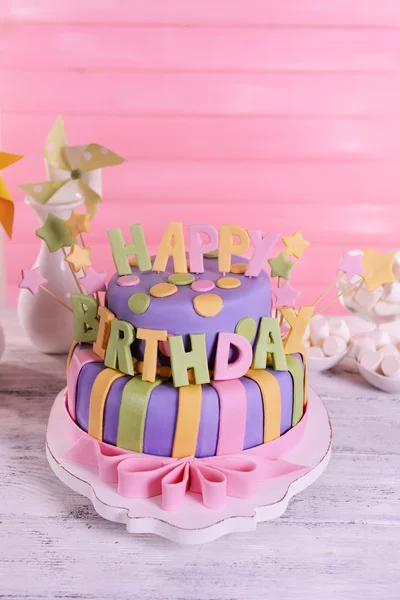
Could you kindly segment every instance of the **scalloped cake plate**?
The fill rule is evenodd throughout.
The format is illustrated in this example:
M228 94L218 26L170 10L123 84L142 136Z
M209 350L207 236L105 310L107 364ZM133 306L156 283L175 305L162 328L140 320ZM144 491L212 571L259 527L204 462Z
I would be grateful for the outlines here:
M161 536L182 544L196 544L208 542L230 533L254 530L259 522L270 520L282 515L287 509L290 499L305 489L318 479L328 465L331 452L331 424L326 410L320 398L313 390L309 388L308 415L307 426L304 435L295 448L285 454L284 459L310 467L309 471L301 476L295 473L283 476L273 481L260 484L258 495L247 499L229 498L225 506L215 510L208 509L202 504L200 495L190 492L186 494L182 507L177 511L166 511L162 509L159 496L147 499L132 499L121 496L114 485L102 482L93 468L86 465L63 462L62 458L71 442L68 436L68 429L64 407L64 389L56 398L50 414L46 438L46 453L49 464L56 476L66 485L78 493L88 498L99 515L108 520L124 524L129 533L149 533Z

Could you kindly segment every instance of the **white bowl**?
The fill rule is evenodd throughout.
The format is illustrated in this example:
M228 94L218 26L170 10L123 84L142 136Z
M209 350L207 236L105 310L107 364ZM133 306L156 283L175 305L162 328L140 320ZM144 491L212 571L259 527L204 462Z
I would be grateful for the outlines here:
M352 347L352 343L350 342L347 347L342 353L335 355L331 357L308 357L307 361L308 367L310 372L322 372L328 370L332 368L342 360L350 351Z
M386 392L393 393L400 393L400 378L388 377L382 375L367 369L359 363L355 361L357 365L359 371L363 378L369 383L373 386L382 390Z

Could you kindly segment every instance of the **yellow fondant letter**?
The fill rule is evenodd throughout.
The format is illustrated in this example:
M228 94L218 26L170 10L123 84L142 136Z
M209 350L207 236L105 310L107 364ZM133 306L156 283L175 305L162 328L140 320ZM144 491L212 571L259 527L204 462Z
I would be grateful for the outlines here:
M169 256L173 256L174 268L175 273L187 273L187 265L183 229L181 222L170 222L167 227L159 246L156 258L153 265L153 271L165 271L166 269Z
M142 381L155 382L157 369L157 361L158 341L167 341L167 331L159 330L153 330L141 328L138 328L136 334L137 339L145 340L145 347L143 364Z
M244 228L233 225L221 225L219 230L220 234L218 264L218 270L224 273L230 271L231 265L231 257L233 253L241 254L247 251L250 245L250 238L248 232ZM235 244L235 236L239 237L239 241Z

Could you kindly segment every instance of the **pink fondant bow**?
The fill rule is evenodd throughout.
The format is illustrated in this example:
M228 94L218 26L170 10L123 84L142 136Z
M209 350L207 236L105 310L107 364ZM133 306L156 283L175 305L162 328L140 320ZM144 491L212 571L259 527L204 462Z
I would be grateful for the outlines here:
M180 507L188 490L200 494L205 507L216 509L224 506L228 497L247 498L257 494L259 484L285 475L308 471L308 467L294 464L278 458L272 458L245 453L199 459L192 457L177 459L152 456L120 449L100 441L84 433L64 456L62 460L89 465L97 468L100 479L104 482L117 485L118 493L128 498L148 498L161 495L162 509L167 510L175 510Z

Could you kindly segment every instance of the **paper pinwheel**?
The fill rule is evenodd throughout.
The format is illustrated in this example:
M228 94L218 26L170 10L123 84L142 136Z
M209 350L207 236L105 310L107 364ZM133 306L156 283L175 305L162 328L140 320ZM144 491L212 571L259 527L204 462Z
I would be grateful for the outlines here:
M123 163L124 159L103 146L93 143L87 145L73 146L67 145L63 119L59 115L45 142L44 151L45 164L50 181L19 185L21 189L40 203L61 204L73 203L80 193L84 200L89 218L93 217L101 200L101 175L99 170L108 167Z
M0 222L7 234L9 238L11 238L14 218L14 204L10 194L0 175ZM5 168L20 160L23 156L0 152L0 171Z

